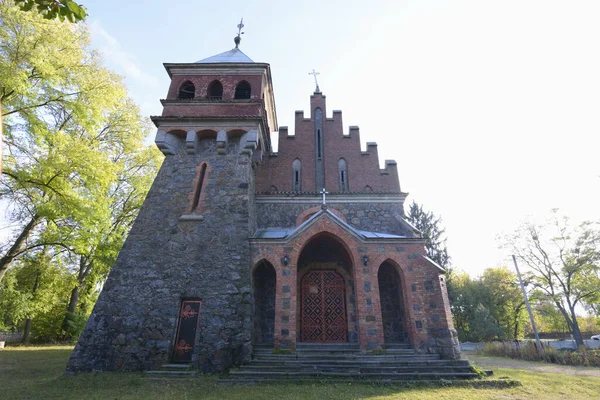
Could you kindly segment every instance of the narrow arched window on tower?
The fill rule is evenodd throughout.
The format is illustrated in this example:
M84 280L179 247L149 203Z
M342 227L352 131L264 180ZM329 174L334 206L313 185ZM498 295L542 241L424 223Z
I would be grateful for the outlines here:
M292 168L292 190L295 191L301 191L301 182L302 178L301 173L301 160L297 159L293 161Z
M215 79L208 87L207 96L209 99L216 100L221 100L223 95L223 86L220 81L216 80Z
M322 157L322 144L321 135L321 131L319 128L317 131L317 158L320 160Z
M346 161L342 158L338 160L338 169L339 187L339 191L342 192L348 191L349 186L348 183L348 174Z
M235 92L234 99L250 99L251 97L251 87L250 85L246 80L239 82L236 88Z
M194 195L194 198L192 206L192 212L194 212L195 213L198 207L200 200L204 183L207 168L207 164L203 163L201 167L199 177Z
M178 95L178 99L193 99L195 96L195 88L194 84L190 81L186 81L180 86Z

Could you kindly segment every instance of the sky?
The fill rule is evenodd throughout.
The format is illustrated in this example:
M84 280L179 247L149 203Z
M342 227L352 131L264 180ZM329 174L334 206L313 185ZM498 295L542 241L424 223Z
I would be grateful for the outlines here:
M397 160L402 191L410 193L407 204L414 200L442 218L454 267L477 276L487 267L510 266L510 255L499 249L498 235L511 232L525 219L543 220L553 208L577 221L600 219L600 11L600 1L505 0L325 1L163 1L126 2L113 0L81 0L87 8L94 47L102 52L107 66L123 76L131 95L145 115L159 115L162 109L159 99L165 98L170 81L161 63L192 62L232 49L240 17L245 18L241 48L252 60L271 64L279 126L288 126L293 134L294 110L309 110L309 96L314 90L313 77L308 74L314 67L319 73L319 86L328 100L328 110L342 109L345 132L351 124L360 126L362 143L377 141L381 166L387 158Z

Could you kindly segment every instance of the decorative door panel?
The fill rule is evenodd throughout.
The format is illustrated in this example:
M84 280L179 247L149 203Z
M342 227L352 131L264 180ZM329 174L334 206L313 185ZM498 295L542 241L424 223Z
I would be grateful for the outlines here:
M334 271L310 271L302 278L301 287L302 305L301 303L302 333L301 337L303 342L347 342L347 327L345 303L345 283L343 277Z
M177 332L172 362L191 362L192 358L193 350L201 305L201 300L183 300L181 306Z

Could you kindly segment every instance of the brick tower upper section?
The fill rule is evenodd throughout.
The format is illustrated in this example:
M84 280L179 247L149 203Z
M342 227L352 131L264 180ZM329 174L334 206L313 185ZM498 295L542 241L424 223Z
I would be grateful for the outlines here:
M289 135L287 127L279 128L278 153L270 153L256 169L256 188L258 193L289 192L315 192L325 188L330 192L377 192L400 193L400 185L395 161L386 160L384 169L380 169L376 143L368 142L366 151L361 151L359 127L351 126L347 135L343 133L342 112L334 109L331 118L326 118L326 97L320 92L315 92L310 98L311 112L310 118L305 118L303 111L295 111L295 135Z
M228 140L246 132L251 135L243 139L255 144L253 150L259 150L258 155L271 152L270 132L278 130L271 76L270 64L253 62L236 47L230 51L193 63L164 64L171 81L166 99L161 100L164 109L160 117L151 117L159 129L157 144L165 154L170 154L169 145L177 137L186 139L190 148L196 146L196 141L208 138L216 138L218 147L223 148Z

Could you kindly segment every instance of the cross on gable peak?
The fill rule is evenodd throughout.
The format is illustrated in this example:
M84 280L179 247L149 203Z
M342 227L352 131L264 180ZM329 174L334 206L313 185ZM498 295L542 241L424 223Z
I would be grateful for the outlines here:
M329 192L328 193L324 187L319 193L322 194L322 209L326 209L327 208L326 201L326 195L330 193Z

